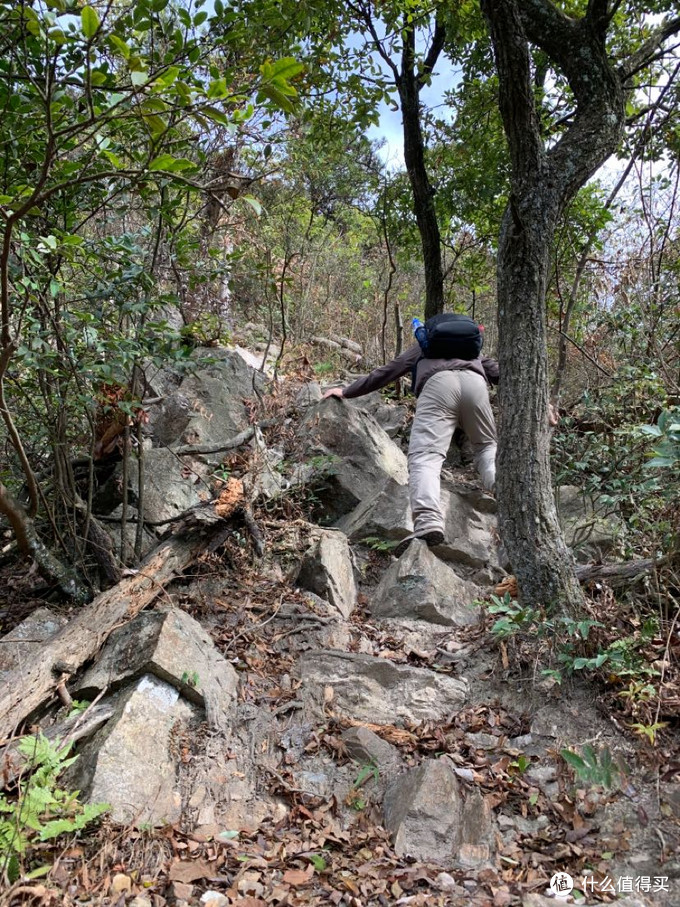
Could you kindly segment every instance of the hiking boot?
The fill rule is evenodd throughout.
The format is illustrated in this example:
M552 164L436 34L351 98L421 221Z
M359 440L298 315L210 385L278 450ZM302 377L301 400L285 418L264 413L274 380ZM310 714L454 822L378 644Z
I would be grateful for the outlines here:
M444 542L444 533L440 530L432 530L421 535L410 535L399 544L393 551L394 556L399 557L403 554L414 539L425 541L430 548L440 545Z
M445 538L443 532L439 530L433 530L419 537L427 543L428 547L434 547L442 544Z

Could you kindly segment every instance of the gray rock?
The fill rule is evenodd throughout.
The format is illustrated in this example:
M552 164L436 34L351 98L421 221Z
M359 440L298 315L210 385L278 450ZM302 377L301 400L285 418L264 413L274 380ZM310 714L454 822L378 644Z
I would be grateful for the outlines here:
M86 699L104 689L117 689L131 678L152 674L178 689L185 698L205 708L212 723L220 724L235 699L238 680L235 669L216 649L209 636L196 621L180 609L172 607L166 610L143 612L132 621L111 634L97 662L85 675L78 686L78 696Z
M309 461L321 461L318 472L324 476L323 486L316 491L324 519L329 522L335 521L353 509L364 499L371 496L391 478L404 486L407 481L407 468L405 455L381 428L373 418L338 398L329 398L314 406L309 407L300 423L296 434L306 442L306 456Z
M278 652L297 652L312 649L322 649L349 650L351 637L349 625L336 608L325 599L311 592L306 592L306 605L297 602L293 604L284 602L276 615L275 623L282 626L282 632L276 635L272 648Z
M11 631L3 636L0 645L0 681L5 673L31 665L35 658L36 653L42 648L42 644L56 635L67 624L67 619L44 607L39 607Z
M296 395L295 400L295 406L301 409L315 404L320 402L322 398L322 393L321 388L317 382L310 382L302 386Z
M436 548L436 554L439 558L478 568L499 568L495 540L496 516L485 503L486 499L478 490L455 488L445 479L442 483L441 498L445 521L445 542ZM398 482L388 482L376 489L351 512L338 521L336 525L354 541L372 537L398 540L404 538L414 530L410 510L408 487Z
M437 547L436 554L443 559L457 562L473 567L498 566L498 558L496 548L497 519L495 513L495 501L474 489L465 489L453 486L446 479L442 483L442 505L445 523L445 543Z
M167 397L150 412L150 423L154 439L161 445L186 444L214 444L234 436L248 425L248 412L244 400L255 396L254 386L261 389L266 381L261 374L250 367L235 350L216 349L209 352L212 362L198 363L194 372L183 379L177 391ZM203 349L199 354L203 359L207 358Z
M619 515L611 512L611 505L603 504L598 497L585 494L582 489L574 486L561 486L554 490L559 519L563 529L566 543L574 552L577 561L584 562L600 559L616 547L625 531L625 527Z
M341 518L335 525L353 541L360 541L366 538L374 538L400 540L406 537L413 529L410 508L408 488L403 482L389 478L380 488L375 489L350 512Z
M139 825L146 824L157 825L177 822L181 815L181 797L177 779L175 761L171 754L171 741L179 723L187 723L197 718L196 708L181 699L175 688L151 675L143 675L134 686L121 694L113 718L84 746L79 759L70 770L70 779L88 802L105 802L111 804L111 817L118 823Z
M122 559L123 563L129 564L133 563L137 528L136 522L127 522L125 529L126 550L125 555ZM121 524L106 522L104 527L112 539L116 555L120 555L121 543ZM158 545L158 538L144 527L142 534L142 543L141 556L144 557ZM133 521L137 520L138 512L136 508L129 506L127 512L127 519ZM122 503L109 516L120 519L122 515Z
M460 708L466 699L468 687L465 681L417 667L395 664L389 660L369 655L327 651L305 653L299 661L299 673L312 699L317 703L323 701L321 691L330 686L333 693L333 708L345 715L364 721L379 724L396 724L404 721L441 720Z
M448 865L456 864L465 868L479 867L490 860L493 837L493 824L490 811L478 790L463 791L447 759L429 760L399 776L389 785L385 793L383 808L385 826L391 834L395 851L400 856L409 855L417 859L437 862Z
M143 508L144 518L152 523L168 520L177 516L197 504L208 495L205 486L197 484L197 477L193 473L183 476L183 464L168 448L156 448L144 453L144 485ZM135 503L138 499L138 475L136 467L129 471L129 481Z
M405 404L391 403L387 402L381 393L377 391L362 397L349 399L347 403L372 416L389 436L393 438L397 436L401 429L405 426L408 415L408 408Z
M369 604L369 608L374 617L399 618L414 618L448 626L466 626L477 623L480 618L480 608L472 603L484 594L477 586L459 577L451 567L441 561L430 551L425 542L415 540L399 559L390 566L384 575Z
M343 617L348 618L356 606L357 594L351 553L347 537L339 531L327 530L319 530L314 535L309 549L303 557L297 579L297 585L326 599L335 606Z
M381 775L393 773L401 762L398 749L366 727L359 726L346 729L342 735L342 739L352 759L361 764L372 764L376 765Z

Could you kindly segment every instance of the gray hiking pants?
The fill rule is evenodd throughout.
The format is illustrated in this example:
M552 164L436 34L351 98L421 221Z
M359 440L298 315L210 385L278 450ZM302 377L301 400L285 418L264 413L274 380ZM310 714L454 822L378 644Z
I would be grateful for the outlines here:
M483 377L470 370L440 371L428 379L418 399L410 439L408 458L410 503L414 525L414 535L422 535L433 530L444 531L444 518L440 498L440 474L454 431L459 424L472 443L475 466L480 475L484 489L491 492L495 482L495 462L497 442L496 428L490 404L487 385Z

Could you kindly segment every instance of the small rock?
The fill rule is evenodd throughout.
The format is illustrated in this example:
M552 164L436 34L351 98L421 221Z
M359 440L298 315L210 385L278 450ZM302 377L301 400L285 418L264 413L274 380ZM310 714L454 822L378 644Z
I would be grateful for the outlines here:
M481 597L481 589L456 574L452 568L436 557L422 541L413 541L402 556L389 567L372 597L369 608L375 618L410 618L446 626L467 626L477 623L480 618L480 608L473 603Z
M259 872L245 872L237 885L239 893L257 898L262 896L264 892L264 887L259 880L260 876ZM222 907L222 903L218 905L211 905L211 907ZM229 903L225 899L224 904Z
M488 862L494 833L493 819L490 810L478 790L462 791L454 771L447 760L430 759L400 775L387 787L383 802L384 824L392 836L395 852L400 856L408 854L420 860L455 863L466 868L476 868Z
M208 890L202 895L200 901L204 907L228 907L229 903L229 899L220 892Z
M194 896L194 886L190 884L184 883L177 881L173 881L170 885L168 891L169 896L177 901L187 901Z
M492 735L484 733L467 734L467 739L472 742L475 747L479 749L490 750L496 749L499 741L498 738Z
M346 729L342 735L343 741L352 759L358 762L368 764L374 763L382 774L400 763L398 749L367 728L359 726Z
M124 892L130 892L132 887L132 881L130 877L122 873L118 873L113 876L110 888L111 892L115 894L120 894Z
M300 587L327 599L340 613L345 618L349 618L356 605L357 595L352 558L347 537L341 532L329 530L318 530L308 551L302 560L296 582Z
M462 882L464 888L468 890L473 890L477 888L479 884L475 880L471 879L467 879Z
M133 899L127 907L152 907L152 903L147 897L139 895Z
M450 874L445 872L440 872L435 879L435 883L438 889L442 891L451 891L457 888L457 884L455 879Z
M551 783L556 781L557 775L557 771L555 765L533 765L526 771L526 778L547 793L548 787L551 787Z

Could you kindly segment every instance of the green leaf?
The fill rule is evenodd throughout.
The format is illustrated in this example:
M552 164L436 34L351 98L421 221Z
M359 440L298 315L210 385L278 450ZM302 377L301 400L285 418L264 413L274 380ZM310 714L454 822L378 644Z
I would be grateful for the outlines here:
M128 60L131 52L130 48L124 40L117 35L111 34L108 39L112 50L117 51L124 59Z
M98 14L94 8L86 5L81 12L81 29L86 38L91 39L95 36L100 24L100 20Z
M176 158L168 152L160 155L151 162L148 169L152 171L180 172L197 166L194 162L185 158Z
M103 151L103 156L107 158L112 165L117 169L123 169L124 165L120 158L114 153L109 151Z
M210 99L221 99L226 97L228 93L228 90L225 78L220 78L211 81L207 93L207 97Z
M166 131L167 125L163 118L155 114L149 114L144 117L145 121L153 133L158 135Z
M160 75L155 81L166 87L170 85L176 80L180 73L180 68L177 66L170 66L167 71Z
M239 197L248 204L255 212L259 217L262 213L262 205L257 199L250 195L243 195Z
M135 71L130 74L130 78L132 83L135 87L139 87L144 85L148 80L148 73L145 71Z
M206 21L208 17L208 13L206 11L198 12L194 18L193 23L195 27L199 27L201 25Z
M303 64L291 57L287 57L276 60L273 64L270 64L270 78L281 78L288 80L301 73L305 68Z
M224 113L213 106L209 105L204 105L200 108L200 112L207 118L212 121L225 126L229 125L229 119Z
M90 74L90 83L95 87L103 85L108 79L108 74L100 70L92 70Z
M25 875L26 879L31 880L43 877L48 875L53 868L53 864L47 864L32 870Z
M327 864L325 860L321 855L317 854L309 854L308 857L309 860L312 864L317 872L323 872L327 868Z
M224 830L218 834L218 838L226 840L233 840L239 838L239 832L236 830Z
M655 457L645 464L644 463L644 468L662 467L666 467L673 466L676 461L676 458L664 457Z
M578 770L583 770L586 766L585 761L577 754L567 749L562 749L560 753L563 759L572 767Z
M257 98L259 104L266 98L274 102L276 106L285 112L290 113L294 112L294 106L288 97L275 86L270 84L266 84L260 87Z

